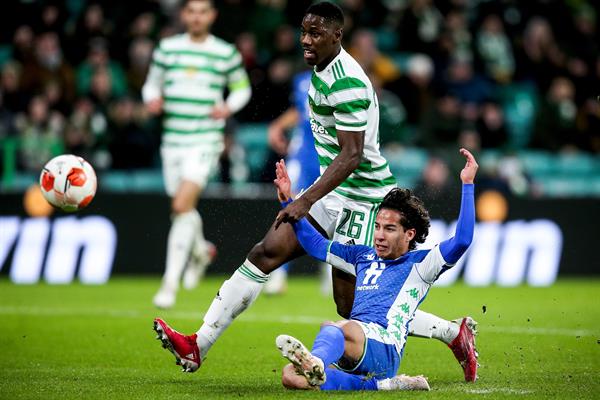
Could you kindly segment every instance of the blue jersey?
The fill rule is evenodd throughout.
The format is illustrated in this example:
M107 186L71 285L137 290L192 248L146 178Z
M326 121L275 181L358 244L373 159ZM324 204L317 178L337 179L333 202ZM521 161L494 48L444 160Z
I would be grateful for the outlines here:
M327 261L333 264L348 263L355 267L356 276L355 296L350 318L367 323L372 322L383 328L395 343L397 350L401 351L405 343L408 330L408 325L419 305L425 298L431 286L441 273L451 266L443 257L438 246L432 249L411 251L394 260L385 260L378 257L374 248L360 245L345 245L338 242L332 242L328 250Z
M473 236L475 220L474 197L474 184L463 184L462 191L461 207L454 237L442 242L432 249L410 251L395 260L381 259L372 247L360 245L350 245L327 240L304 218L294 224L294 229L298 240L307 253L320 260L325 261L345 271L355 271L356 278L355 295L350 319L377 324L380 328L379 335L390 339L400 354L406 341L408 326L417 308L427 295L428 291L440 274L457 262L470 245Z
M312 71L309 70L296 75L293 80L293 104L299 114L300 118L298 125L294 131L291 141L287 161L288 167L294 186L293 191L298 192L303 189L307 189L320 175L320 167L318 161L318 156L314 146L314 140L311 128L308 101L308 91L310 84Z

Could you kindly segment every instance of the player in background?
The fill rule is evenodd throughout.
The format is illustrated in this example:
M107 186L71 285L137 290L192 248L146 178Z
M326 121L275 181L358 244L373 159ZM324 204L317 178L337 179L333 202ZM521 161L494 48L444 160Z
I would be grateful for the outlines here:
M277 219L261 241L254 246L243 263L221 287L204 317L204 322L195 334L186 336L172 329L162 319L156 318L153 325L163 345L172 352L185 371L192 372L198 369L206 354L235 318L254 302L273 270L305 253L298 240L291 224L305 217L324 235L341 243L370 245L373 239L376 212L385 195L396 186L396 182L379 150L378 135L379 114L377 97L370 81L358 63L341 47L343 16L341 9L333 3L323 2L310 6L302 20L301 37L305 61L314 68L308 95L311 112L311 127L322 175L310 188L279 212ZM450 346L465 372L465 380L475 380L477 367L472 326L467 318L456 321L448 321L428 313L417 311L411 324L411 335L439 339ZM332 268L334 298L339 315L348 319L354 301L355 271L345 263Z
M183 272L183 286L190 289L196 286L215 253L214 245L204 239L202 219L196 208L199 197L209 178L216 169L219 157L224 147L224 126L226 118L245 107L251 96L251 88L239 54L235 47L211 34L210 29L218 14L211 0L184 0L181 17L187 32L161 40L154 52L151 66L142 91L143 99L150 113L163 116L163 129L161 154L166 192L171 198L172 223L168 237L166 267L161 287L152 300L158 308L173 307ZM230 94L223 101L223 94L226 87Z
M268 130L268 141L273 150L278 154L286 154L286 165L292 181L292 193L298 193L309 188L320 175L320 168L310 123L310 113L307 94L310 86L312 71L308 70L297 74L293 77L292 105L270 124ZM272 272L263 290L264 294L279 294L284 293L287 287L287 279L290 263L286 263ZM321 263L321 292L326 295L331 293L331 272L329 264ZM292 138L288 141L285 133L292 129Z
M298 240L307 253L319 260L330 262L338 260L334 265L346 264L355 269L357 277L354 302L349 320L323 323L310 353L297 338L283 334L276 338L276 346L291 363L283 367L282 384L289 389L354 390L430 390L426 378L396 375L401 361L409 327L415 312L440 274L453 266L467 250L473 238L475 220L474 197L474 180L478 167L475 158L465 148L459 151L466 159L466 163L460 174L462 185L462 202L454 236L427 250L415 250L417 243L423 243L427 237L430 224L429 214L421 200L413 195L408 189L393 189L386 195L377 212L374 235L374 246L350 245L326 239L304 218L293 224ZM277 165L275 182L280 202L284 205L291 201L290 180L282 159Z

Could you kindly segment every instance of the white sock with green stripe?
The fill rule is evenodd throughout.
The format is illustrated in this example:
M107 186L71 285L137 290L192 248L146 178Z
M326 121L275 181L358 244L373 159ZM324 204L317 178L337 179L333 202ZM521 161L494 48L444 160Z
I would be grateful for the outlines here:
M269 275L265 274L248 260L246 259L242 265L238 268L230 278L223 283L204 318L204 322L197 332L197 343L200 349L203 359L210 348L239 314L251 305L255 300L261 291L264 284L269 279Z
M419 310L417 310L412 321L409 325L409 334L413 336L428 338L434 338L442 341L447 344L448 344L458 336L459 330L459 325L450 321L445 320L432 314Z

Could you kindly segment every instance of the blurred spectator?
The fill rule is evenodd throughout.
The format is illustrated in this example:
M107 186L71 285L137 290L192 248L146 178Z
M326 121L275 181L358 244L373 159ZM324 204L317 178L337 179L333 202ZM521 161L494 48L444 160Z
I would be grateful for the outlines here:
M34 33L32 28L28 25L22 25L14 31L12 54L13 59L24 65L34 62L35 58L34 53Z
M37 37L35 43L35 61L24 65L21 88L30 93L38 93L42 92L46 83L52 81L57 82L62 88L65 101L73 101L75 92L74 75L71 67L68 62L64 59L62 50L56 33L52 32L46 32Z
M353 35L349 52L363 68L367 74L373 74L383 86L390 82L397 80L401 74L399 70L389 57L381 54L378 49L375 34L368 30L362 29L356 31Z
M65 116L69 114L71 110L71 105L64 97L63 90L59 82L52 80L47 82L44 86L42 94L48 102L48 105L51 111L55 111L60 113L61 115Z
M480 115L476 125L479 136L482 149L501 148L507 145L508 135L506 129L503 111L500 106L494 103L487 103L482 106Z
M144 109L138 105L130 97L124 97L114 103L109 110L109 124L108 131L110 134L110 142L108 146L112 157L112 168L119 169L146 168L153 166L154 152L156 142L144 125L143 113Z
M491 14L486 17L477 36L477 48L479 56L482 60L484 69L489 76L500 83L507 83L511 81L515 68L515 63L511 45L509 40L504 31L501 19L498 15Z
M593 153L600 154L600 103L599 99L589 98L583 105L578 116L578 126L582 135L582 148ZM600 61L598 66L600 69Z
M89 43L89 51L86 60L81 64L77 70L77 85L79 94L85 95L91 92L92 79L99 70L105 70L110 76L110 80L111 86L110 90L113 96L118 97L123 96L127 90L127 83L125 75L120 64L109 58L108 45L106 39L100 38L94 38Z
M43 166L52 156L60 154L62 149L62 139L61 134L64 124L64 120L60 114L49 110L49 106L47 100L42 96L34 96L29 104L27 113L19 115L16 120L16 126L19 131L19 136L21 144L19 156L19 162L21 167L27 170L38 172Z
M296 32L290 25L281 25L275 32L273 54L272 53L273 58L282 58L288 61L292 64L294 72L297 72L305 69L306 65L301 57L298 57L299 51L299 41L297 37Z
M472 36L469 30L466 13L462 10L458 9L454 9L448 13L445 19L445 28L450 39L449 54L451 59L460 59L469 61L473 60L472 41Z
M541 17L534 17L528 22L524 32L522 44L521 53L517 62L519 78L534 81L537 85L541 92L546 92L553 78L562 73L566 59L564 54L559 48L554 37L552 30L547 20Z
M472 65L469 61L460 59L454 59L450 65L447 71L444 83L449 93L457 97L463 104L474 104L478 105L491 99L493 94L493 88L490 83L480 76L474 73Z
M399 96L406 110L407 123L414 125L418 124L421 120L425 111L429 108L432 101L432 81L434 73L434 67L431 59L427 55L417 54L411 57L408 62L405 74L397 81L387 87Z
M151 59L154 45L150 39L144 38L135 38L129 47L128 58L127 81L129 84L129 89L135 93L140 93L145 80Z
M401 51L416 52L420 52L428 54L433 54L436 42L441 34L443 22L443 17L431 0L411 0L409 8L404 13L399 25L399 38Z
M578 139L576 129L576 122L577 108L575 102L575 87L570 79L563 77L554 79L548 91L545 99L543 100L536 119L534 135L531 145L534 147L554 151L572 149L578 144Z
M418 143L423 146L429 148L435 148L451 146L456 146L456 142L462 126L461 111L460 101L456 97L449 94L443 95L430 105L429 109L425 112L420 129L420 137Z
M0 140L5 138L9 136L14 136L16 132L14 124L14 114L4 107L3 100L2 92L0 90Z
M70 49L70 56L74 63L78 64L83 61L87 53L88 45L93 38L100 37L110 40L112 33L113 25L110 20L105 19L104 11L100 3L90 2L77 22Z
M414 193L427 204L445 203L452 202L457 197L456 193L458 192L454 180L449 179L450 173L450 168L444 159L438 156L431 156L428 161L421 176L414 187Z
M21 112L26 110L28 103L28 97L26 91L20 90L21 86L21 82L22 70L21 65L15 62L9 62L3 66L0 79L0 91L2 92L3 100L3 107L13 113Z

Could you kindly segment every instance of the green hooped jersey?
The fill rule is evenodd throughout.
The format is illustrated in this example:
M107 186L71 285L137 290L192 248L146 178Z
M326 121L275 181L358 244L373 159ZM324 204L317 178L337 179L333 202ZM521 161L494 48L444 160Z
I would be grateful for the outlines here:
M379 146L379 111L377 98L371 83L359 64L342 48L338 56L322 71L313 71L309 93L309 102L311 113L311 125L322 174L341 150L337 137L337 130L361 132L365 132L364 148L361 162L358 168L342 183L334 190L337 194L353 199L374 202L379 202L397 183L389 169L388 163L380 153Z
M221 143L223 139L224 120L215 120L210 117L210 113L215 104L223 101L223 93L226 86L231 91L249 86L249 81L239 53L234 46L212 35L208 36L204 42L196 43L191 41L188 34L182 34L162 39L154 52L150 70L142 92L145 101L159 96L163 98L163 143L184 144L196 142L209 143Z

